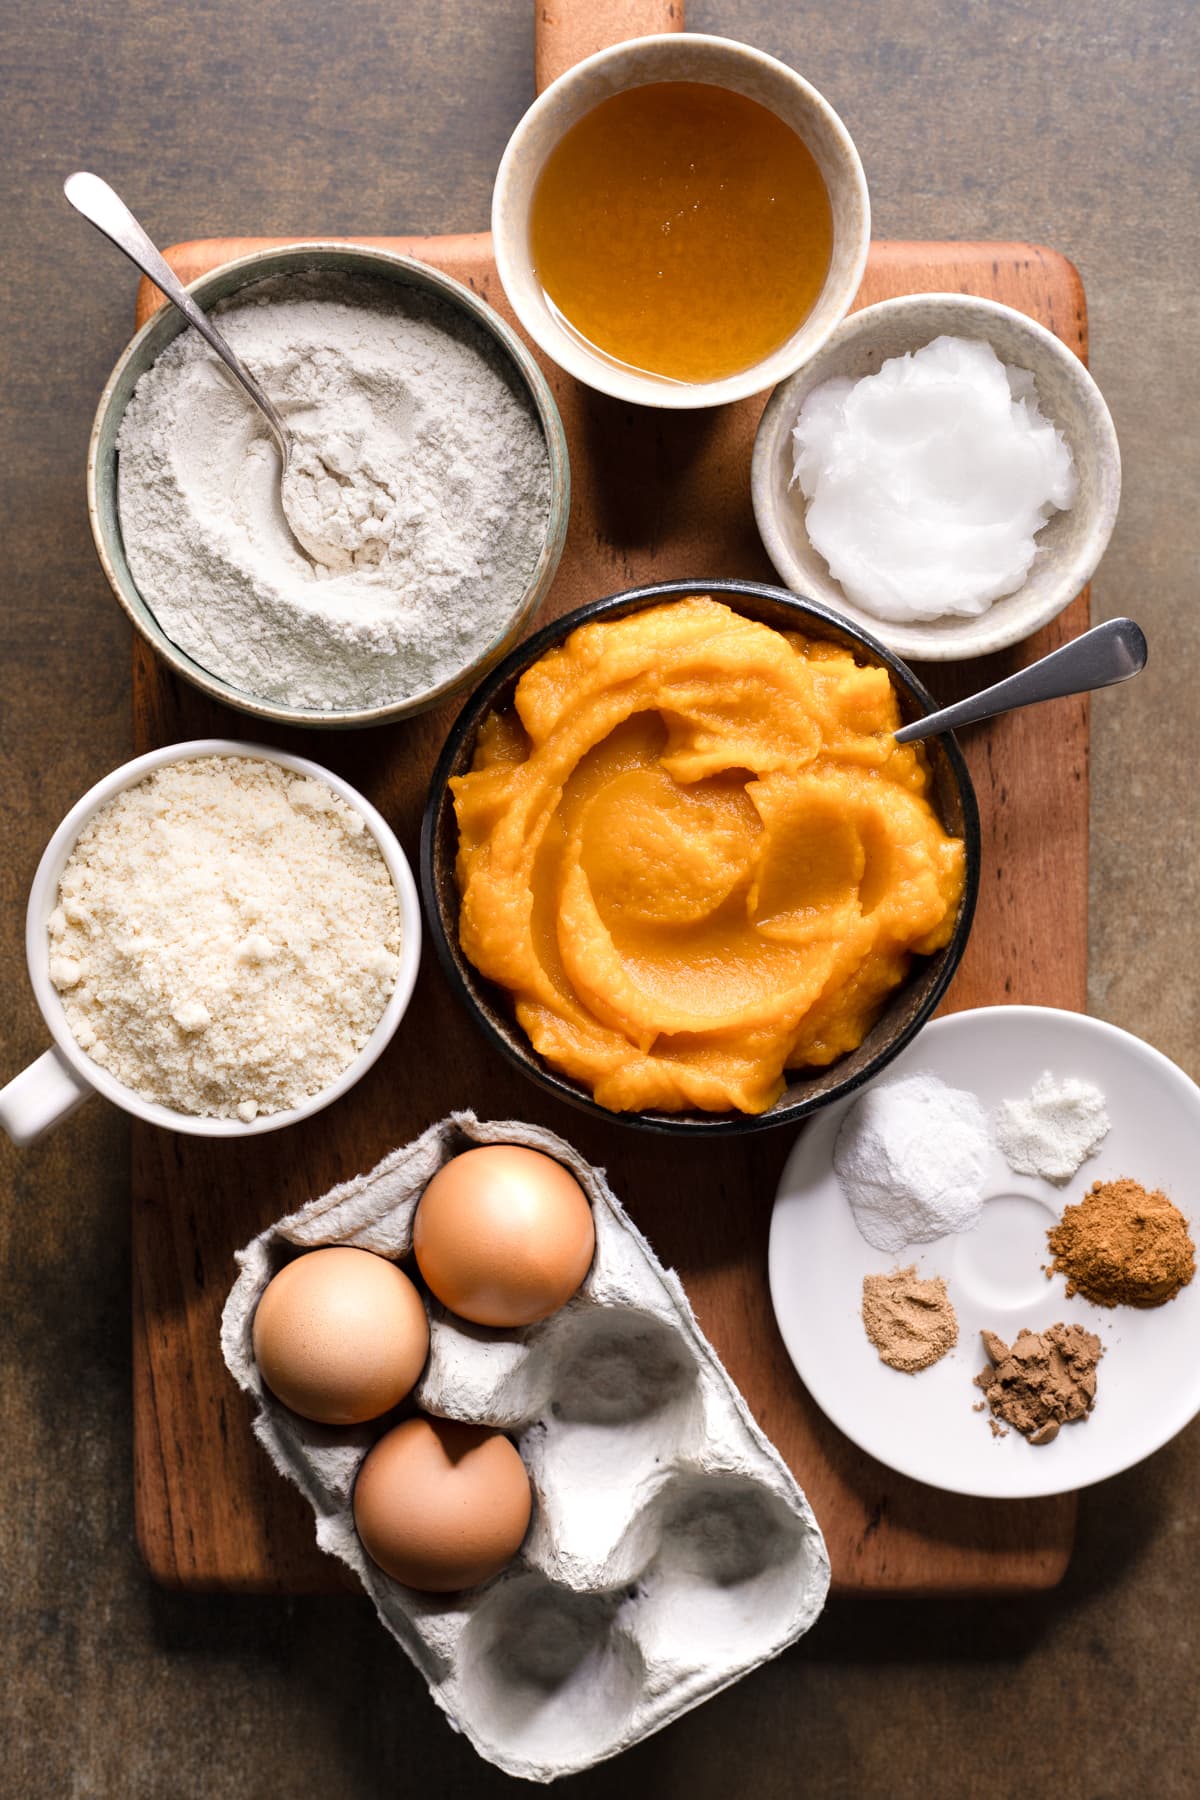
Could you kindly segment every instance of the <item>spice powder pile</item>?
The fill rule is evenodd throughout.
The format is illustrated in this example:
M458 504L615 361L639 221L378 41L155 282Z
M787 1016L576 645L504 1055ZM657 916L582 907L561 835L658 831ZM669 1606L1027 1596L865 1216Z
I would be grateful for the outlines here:
M991 1407L993 1435L1003 1435L995 1420L1013 1426L1035 1446L1051 1443L1063 1424L1085 1419L1092 1410L1096 1393L1096 1368L1103 1351L1099 1338L1079 1325L1058 1323L1038 1333L1022 1329L1011 1347L988 1329L980 1334L991 1365L974 1378Z
M934 1364L956 1344L958 1333L956 1314L942 1278L919 1279L915 1263L886 1275L867 1275L863 1281L862 1316L867 1335L884 1363L900 1372L915 1373Z
M1147 1191L1134 1180L1124 1178L1108 1183L1095 1182L1080 1204L1066 1207L1061 1222L1048 1232L1048 1243L1054 1259L1046 1274L1061 1273L1066 1276L1068 1297L1077 1292L1096 1304L1111 1307L1122 1304L1145 1308L1165 1304L1192 1280L1195 1270L1195 1251L1183 1215L1161 1191Z

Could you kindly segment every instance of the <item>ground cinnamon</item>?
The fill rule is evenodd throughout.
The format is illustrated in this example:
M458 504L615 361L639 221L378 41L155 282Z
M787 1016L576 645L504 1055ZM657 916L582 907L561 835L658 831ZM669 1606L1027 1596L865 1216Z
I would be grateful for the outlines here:
M1095 1182L1078 1205L1066 1206L1061 1222L1048 1232L1048 1243L1054 1259L1046 1275L1058 1272L1066 1276L1068 1297L1078 1292L1096 1304L1111 1307L1122 1304L1145 1308L1167 1303L1194 1278L1196 1256L1183 1214L1160 1190L1148 1191L1129 1177L1105 1183Z

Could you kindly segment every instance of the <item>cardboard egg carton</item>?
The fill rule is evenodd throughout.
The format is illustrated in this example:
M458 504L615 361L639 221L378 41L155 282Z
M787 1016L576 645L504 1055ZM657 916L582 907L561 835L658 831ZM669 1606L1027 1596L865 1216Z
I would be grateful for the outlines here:
M232 1376L257 1400L256 1436L313 1505L318 1543L356 1571L385 1625L425 1675L436 1702L483 1756L514 1776L545 1782L589 1767L663 1726L798 1639L819 1615L830 1582L826 1547L803 1492L763 1434L698 1326L677 1277L662 1267L597 1170L547 1130L515 1122L485 1123L458 1112L384 1159L370 1174L339 1186L258 1236L238 1255L241 1272L223 1311L222 1348ZM347 1429L316 1425L289 1412L263 1387L250 1340L256 1303L271 1276L299 1249L348 1243L397 1259L409 1255L415 1206L431 1177L451 1157L480 1143L519 1143L553 1156L576 1176L592 1204L597 1238L592 1268L574 1299L547 1320L522 1330L494 1331L457 1319L429 1296L430 1355L412 1399L430 1413L497 1426L515 1439L535 1492L532 1523L518 1557L492 1581L458 1595L424 1595L390 1580L364 1553L354 1528L351 1493L363 1455L395 1418Z

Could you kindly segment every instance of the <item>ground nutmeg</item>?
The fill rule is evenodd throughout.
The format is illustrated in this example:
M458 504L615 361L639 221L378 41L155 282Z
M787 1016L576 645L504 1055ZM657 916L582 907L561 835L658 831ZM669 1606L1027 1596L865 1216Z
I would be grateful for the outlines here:
M1123 1178L1109 1182L1095 1181L1079 1204L1066 1206L1061 1222L1047 1233L1053 1260L1046 1274L1061 1273L1067 1278L1067 1296L1079 1293L1096 1304L1111 1307L1121 1304L1147 1308L1167 1303L1194 1278L1196 1253L1183 1214L1160 1190L1147 1191L1135 1180Z
M990 1365L974 1379L991 1408L993 1436L1005 1435L1001 1421L1019 1431L1035 1447L1053 1442L1061 1426L1087 1419L1095 1403L1097 1365L1103 1353L1099 1337L1079 1325L1059 1322L1039 1332L1022 1329L1011 1347L990 1330L982 1330L981 1337Z

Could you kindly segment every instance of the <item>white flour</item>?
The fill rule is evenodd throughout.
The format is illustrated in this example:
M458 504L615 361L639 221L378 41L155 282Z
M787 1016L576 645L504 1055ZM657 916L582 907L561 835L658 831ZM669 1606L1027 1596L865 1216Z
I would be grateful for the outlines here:
M877 1249L891 1251L972 1228L981 1216L990 1139L986 1111L973 1093L949 1087L930 1073L920 1073L869 1089L845 1114L834 1147L834 1168L862 1236Z
M1013 1170L1062 1184L1071 1179L1086 1158L1096 1154L1110 1126L1103 1093L1092 1084L1073 1076L1058 1080L1046 1070L1026 1097L1003 1101L994 1115L995 1140Z
M215 309L223 333L278 406L296 440L288 504L302 508L306 536L330 547L326 567L302 553L288 530L280 503L278 458L259 414L196 332L183 331L140 381L127 407L119 435L118 504L126 555L139 591L172 641L212 674L259 698L314 710L358 709L413 697L451 677L501 635L531 578L544 541L549 513L549 461L536 413L481 329L435 298L361 277L313 272L255 283Z
M335 1080L367 1042L395 986L401 935L399 904L389 871L361 816L326 785L256 758L213 756L166 765L104 807L82 832L65 867L49 927L50 971L78 1045L111 1074L147 1098L187 1113L244 1119L294 1106Z

